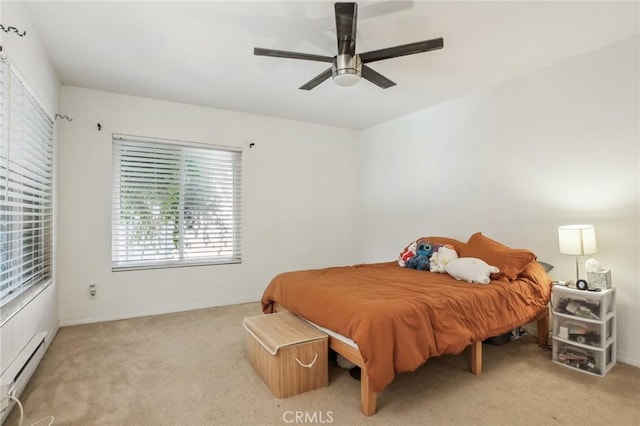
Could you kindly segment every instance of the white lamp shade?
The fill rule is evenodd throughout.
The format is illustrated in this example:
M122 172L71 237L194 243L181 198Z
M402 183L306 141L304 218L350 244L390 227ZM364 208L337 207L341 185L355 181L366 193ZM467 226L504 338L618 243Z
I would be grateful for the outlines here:
M565 225L558 228L559 244L559 250L561 254L580 255L584 255L596 253L597 250L595 234L595 228L591 225Z

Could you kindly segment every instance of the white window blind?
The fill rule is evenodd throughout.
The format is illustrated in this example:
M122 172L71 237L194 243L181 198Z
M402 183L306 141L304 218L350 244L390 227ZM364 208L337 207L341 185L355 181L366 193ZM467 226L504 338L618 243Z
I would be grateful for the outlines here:
M52 278L52 242L53 150L53 120L48 116L5 57L0 57L0 306L3 306L33 285L49 282Z
M136 137L114 134L113 144L112 270L119 270L241 262L240 214L241 210L241 149Z

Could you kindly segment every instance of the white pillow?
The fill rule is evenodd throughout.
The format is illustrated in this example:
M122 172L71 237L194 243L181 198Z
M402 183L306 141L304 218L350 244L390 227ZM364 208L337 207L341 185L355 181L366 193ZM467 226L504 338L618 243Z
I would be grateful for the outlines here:
M490 281L489 275L492 273L497 273L500 271L497 267L489 265L480 259L469 257L453 259L446 265L446 272L453 277L459 280L484 284L488 284Z

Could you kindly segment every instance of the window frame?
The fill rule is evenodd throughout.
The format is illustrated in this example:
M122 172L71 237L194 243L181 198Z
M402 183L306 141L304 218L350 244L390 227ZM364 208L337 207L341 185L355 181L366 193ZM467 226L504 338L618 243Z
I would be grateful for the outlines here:
M242 148L237 147L178 140L128 135L113 133L112 138L112 197L111 220L111 268L113 272L123 271L231 264L242 263L241 246L241 224ZM123 224L123 217L130 217L122 210L123 196L123 188L128 190L151 186L157 191L158 181L153 178L136 183L132 183L140 174L123 181L123 151L137 146L147 157L139 157L134 163L152 160L150 168L158 167L158 163L169 162L172 167L174 161L179 163L178 209L173 211L177 212L178 245L173 249L177 251L178 258L149 258L152 254L142 254L143 259L134 259L136 254L122 254L129 246L135 226ZM219 216L231 220L232 224L227 232L231 234L231 243L222 246L232 253L228 255L213 255L193 257L194 253L185 249L185 200L189 177L194 178L186 172L185 161L205 169L213 164L212 157L219 157L225 159L231 167L227 172L226 178L214 182L227 182L227 193L216 200L231 201L230 213ZM153 241L167 249L170 241L175 242L175 236L171 239L166 236ZM152 158L153 147L173 153L169 159L159 154ZM202 154L203 162L194 162L193 158L198 156ZM130 198L130 203L140 203L140 198ZM205 189L197 194L212 195ZM212 229L219 229L214 227L203 231L205 234ZM205 153L212 154L209 159ZM135 169L140 172L140 165ZM173 179L171 183L178 184ZM148 221L153 224L153 218ZM211 168L219 171L223 169Z

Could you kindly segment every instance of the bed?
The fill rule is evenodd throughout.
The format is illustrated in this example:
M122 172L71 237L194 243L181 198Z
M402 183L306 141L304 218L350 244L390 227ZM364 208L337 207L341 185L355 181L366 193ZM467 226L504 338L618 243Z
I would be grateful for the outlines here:
M362 412L367 416L375 413L377 394L393 381L395 374L416 369L430 358L446 354L458 354L471 346L471 372L480 375L482 367L482 341L533 321L538 320L538 339L540 344L546 344L548 325L548 304L551 292L551 279L530 250L512 249L476 232L466 243L443 237L426 237L421 240L453 246L461 257L474 257L499 267L500 273L492 274L490 284L478 284L459 281L447 274L401 268L397 262L388 262L282 273L273 278L263 294L262 307L265 313L287 310L328 331L330 347L361 368L361 392Z

